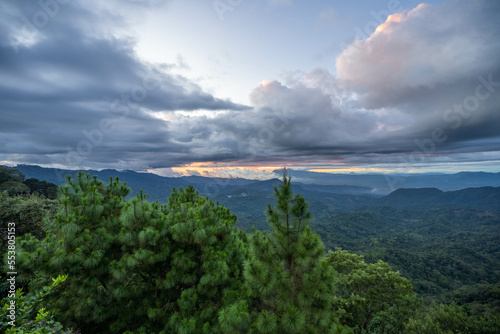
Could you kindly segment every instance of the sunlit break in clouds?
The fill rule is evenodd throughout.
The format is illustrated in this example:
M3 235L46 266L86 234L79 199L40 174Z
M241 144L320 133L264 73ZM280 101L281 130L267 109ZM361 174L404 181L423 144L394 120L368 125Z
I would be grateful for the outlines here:
M407 1L361 1L354 3L283 1L243 1L222 12L216 10L210 1L159 0L153 1L54 1L52 7L36 1L3 1L0 5L0 160L7 165L25 164L74 169L128 169L170 176L192 175L267 179L277 176L273 171L284 167L321 172L392 173L477 171L500 171L500 42L500 2L492 0L466 1L435 0L420 4Z

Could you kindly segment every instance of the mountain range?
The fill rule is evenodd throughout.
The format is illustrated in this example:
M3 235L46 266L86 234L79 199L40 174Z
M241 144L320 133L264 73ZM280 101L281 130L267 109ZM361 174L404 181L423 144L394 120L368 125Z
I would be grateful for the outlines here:
M380 174L332 174L290 170L294 190L300 192L310 204L312 214L318 219L335 213L378 207L397 207L417 210L435 208L451 208L456 207L480 210L500 211L500 173L465 172L454 174L422 174L399 176L391 176ZM149 200L165 203L173 187L185 187L191 184L203 195L223 204L238 216L239 225L247 229L253 225L263 229L267 228L264 211L269 202L273 203L273 187L281 181L277 178L263 181L238 178L210 178L198 176L172 177L163 177L155 174L106 169L101 171L91 170L85 171L105 181L117 176L132 189L130 196L135 196L141 189L147 194ZM19 165L15 167L28 178L34 178L54 183L58 185L65 183L65 175L76 175L77 171L42 167L29 165ZM405 186L390 191L390 187L398 182Z

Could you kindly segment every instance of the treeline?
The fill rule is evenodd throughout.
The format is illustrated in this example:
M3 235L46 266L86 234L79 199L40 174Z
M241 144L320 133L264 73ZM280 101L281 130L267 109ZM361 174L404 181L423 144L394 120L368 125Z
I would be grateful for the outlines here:
M310 227L311 217L307 203L302 196L293 193L290 180L285 172L282 183L274 189L275 206L270 204L265 211L271 231L255 231L250 234L235 227L236 217L226 208L200 195L192 186L173 190L167 204L151 203L142 192L130 200L124 200L131 190L116 178L105 182L84 173L69 179L59 190L57 214L47 213L47 219L38 225L41 230L29 231L16 240L18 286L25 288L16 292L16 326L9 326L9 298L4 298L2 303L0 332L15 333L340 333L498 333L500 326L500 317L490 314L470 316L463 308L454 304L429 304L415 295L411 281L396 272L385 262L367 263L363 257L341 249L327 252L319 236ZM9 290L2 284L4 295Z
M10 168L5 166L0 166L0 192L5 191L11 196L27 194L37 194L46 198L53 199L57 198L57 185L52 183L32 178L25 180L24 174L14 168Z
M43 226L45 218L53 217L57 211L59 203L57 199L57 186L51 183L31 178L26 181L24 175L16 169L0 166L0 233L1 237L0 242L1 246L0 255L2 258L7 248L7 226L9 222L16 222L16 235L21 236L26 233L30 233L38 238L42 238L46 235ZM3 281L0 285L0 288L4 285Z

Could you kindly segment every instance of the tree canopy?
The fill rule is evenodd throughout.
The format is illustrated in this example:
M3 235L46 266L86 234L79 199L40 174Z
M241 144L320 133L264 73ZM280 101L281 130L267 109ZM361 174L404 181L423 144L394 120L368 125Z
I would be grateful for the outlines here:
M5 328L10 332L34 332L59 334L64 327L75 333L400 333L498 333L500 318L490 310L471 316L464 307L453 304L428 303L415 295L411 282L382 261L368 262L361 256L339 249L326 253L324 244L309 224L313 221L306 199L292 190L291 180L285 169L282 181L274 187L275 205L268 204L266 212L269 230L248 233L235 227L237 217L222 205L202 196L191 186L173 190L166 204L150 202L142 192L127 200L130 189L116 177L105 182L82 172L59 188L57 202L34 195L27 197L10 197L6 192L0 193L0 218L3 223L12 220L23 222L17 242L17 278L24 291L18 290L15 299L27 304L22 319L32 321L20 327ZM494 298L496 290L477 288L487 292L484 298ZM3 298L2 309L10 303L9 298ZM471 298L464 292L458 298Z

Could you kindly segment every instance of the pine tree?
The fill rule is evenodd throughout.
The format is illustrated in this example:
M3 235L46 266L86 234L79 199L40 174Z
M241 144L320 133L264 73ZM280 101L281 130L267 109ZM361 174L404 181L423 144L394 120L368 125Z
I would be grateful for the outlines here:
M111 261L121 258L121 252L117 237L120 230L120 215L124 197L131 191L116 178L107 184L81 171L76 179L69 177L66 184L60 188L60 198L61 204L58 214L48 224L46 237L41 241L28 234L20 241L18 249L18 263L19 279L30 280L30 291L39 291L57 275L69 275L60 292L52 294L46 298L46 306L53 310L60 309L59 319L63 322L72 324L76 322L83 331L97 333L106 332L106 322L120 312L119 308L113 308L111 285L112 279L110 268Z
M67 274L68 278L59 291L47 297L44 306L53 310L59 309L58 320L67 325L81 328L82 332L95 333L216 333L219 328L217 310L235 302L241 292L243 263L246 256L245 233L234 228L236 217L227 209L199 195L192 186L173 192L167 206L149 202L142 192L127 202L122 199L130 190L116 179L106 184L81 172L76 180L69 179L60 190L61 207L55 218L48 223L47 237L40 241L28 234L19 242L18 255L19 278L30 280L30 290L35 294L54 276Z
M272 233L256 232L249 239L249 253L244 272L245 282L244 288L248 298L220 311L219 316L225 332L282 333L336 333L342 331L342 326L337 326L332 308L335 293L333 268L324 260L325 252L323 244L309 226L311 215L308 209L308 204L300 194L293 195L290 178L284 169L283 184L273 188L276 204L274 208L269 204L266 212Z
M115 289L114 293L119 303L126 305L126 309L112 327L113 331L119 332L128 329L141 333L209 333L217 332L219 327L217 313L219 309L233 302L241 289L243 264L246 254L246 248L243 241L244 234L234 228L236 217L227 209L199 195L191 185L185 189L173 190L167 205L161 206L157 203L149 203L142 194L128 202L124 209L121 219L123 226L119 236L125 254L120 260L113 263L112 270L118 284Z

